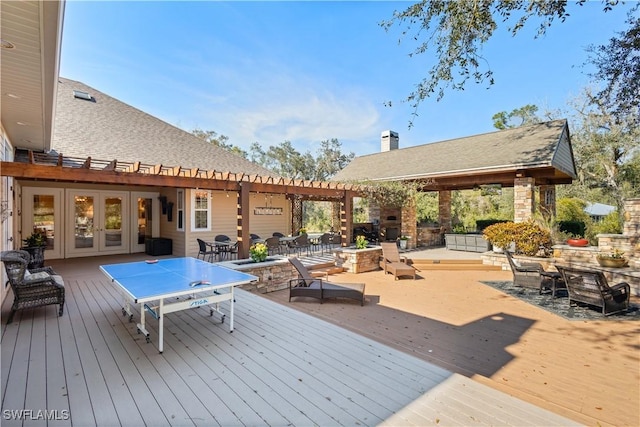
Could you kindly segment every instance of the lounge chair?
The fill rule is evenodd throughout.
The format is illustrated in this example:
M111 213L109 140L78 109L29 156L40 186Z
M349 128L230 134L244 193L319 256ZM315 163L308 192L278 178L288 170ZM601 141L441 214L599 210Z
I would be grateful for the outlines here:
M630 292L630 286L627 282L622 282L612 286L609 286L606 278L601 271L590 270L559 266L555 266L563 276L568 290L570 305L576 305L576 303L582 303L601 308L604 315L608 315L620 312L625 311L629 308Z
M401 276L412 276L415 281L416 275L416 268L409 264L406 257L399 254L398 248L395 242L381 242L383 254L379 263L381 268L384 270L385 274L390 273L394 275L396 280Z
M27 267L31 256L26 251L18 250L12 250L10 251L3 251L0 255L0 259L4 264L5 269L9 284L11 285L14 295L14 301L12 305L10 314L7 320L7 324L11 323L15 313L19 309L38 307L54 304L59 304L59 316L62 316L65 299L65 293L64 282L61 276L57 275L51 267L28 270Z
M347 298L360 301L362 307L364 304L364 299L365 283L355 283L343 284L326 281L320 278L313 277L307 268L296 257L292 257L288 259L298 272L298 278L289 280L289 302L294 297L310 297L319 299L321 303L327 298Z

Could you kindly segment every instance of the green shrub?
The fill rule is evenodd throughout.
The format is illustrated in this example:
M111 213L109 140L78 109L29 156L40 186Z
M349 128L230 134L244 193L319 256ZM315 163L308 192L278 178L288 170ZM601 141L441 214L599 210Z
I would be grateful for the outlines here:
M529 221L519 223L507 222L494 224L486 228L483 233L484 237L492 244L497 247L503 248L508 248L512 242L515 243L516 253L531 256L550 256L552 243L551 233L533 221Z
M585 237L586 226L585 222L578 220L567 220L565 221L558 221L558 227L559 231L563 233L569 234L575 237Z
M508 220L500 219L479 219L477 220L476 221L476 229L478 232L482 232L486 228L491 225L498 223L510 222Z

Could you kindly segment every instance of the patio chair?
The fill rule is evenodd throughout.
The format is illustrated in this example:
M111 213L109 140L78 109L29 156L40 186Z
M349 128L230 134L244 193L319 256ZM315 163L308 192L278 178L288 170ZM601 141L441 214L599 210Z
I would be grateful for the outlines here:
M601 308L604 316L625 311L629 308L630 292L630 286L627 282L622 282L610 287L603 271L590 270L561 266L555 266L564 278L568 292L570 305L576 305L580 303Z
M28 270L27 267L31 256L26 251L18 250L12 250L10 251L3 251L0 255L0 259L4 264L7 277L14 294L14 300L11 308L11 312L7 320L7 324L11 323L16 311L20 309L37 307L55 304L59 304L59 309L58 314L62 317L65 299L65 293L64 282L61 276L57 275L51 267Z
M303 233L296 237L294 240L290 242L289 246L289 250L292 251L297 252L298 255L300 255L303 249L306 249L308 256L311 256L311 244L306 233Z
M197 238L196 240L197 240L199 247L199 251L197 255L198 260L202 255L202 260L206 260L206 259L208 255L209 261L210 262L212 262L214 258L218 253L216 249L214 248L209 249L209 245L204 241L201 239Z
M274 232L273 231L272 236L282 238L280 237L284 237L286 236L282 233L278 232Z
M289 282L289 302L294 297L310 297L319 299L322 305L323 300L327 298L344 298L358 300L363 307L365 298L365 283L353 283L345 284L330 282L312 276L308 269L295 256L288 259L298 273L298 278L291 279Z
M409 264L407 258L399 254L398 248L396 242L381 242L380 244L382 248L383 254L379 262L380 267L384 270L385 274L390 273L394 275L396 280L401 276L412 276L415 281L416 275L416 268Z
M325 233L320 236L319 243L322 255L324 253L325 247L329 253L331 252L333 245L333 235L330 233Z
M513 276L514 285L529 288L534 288L541 289L542 285L543 276L540 274L545 271L540 263L521 262L513 258L513 256L509 251L505 250L504 252L510 265Z
M271 236L273 237L270 237L265 240L265 244L267 247L269 254L278 253L276 254L281 254L282 252L282 246L280 243L280 238L276 236Z

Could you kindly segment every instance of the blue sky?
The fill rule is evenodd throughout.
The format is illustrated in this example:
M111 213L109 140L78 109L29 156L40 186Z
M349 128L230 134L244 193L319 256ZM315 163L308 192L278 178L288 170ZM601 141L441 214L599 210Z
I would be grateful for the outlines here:
M432 99L422 102L413 126L409 130L412 108L402 101L429 70L436 54L408 57L415 45L405 39L399 44L399 28L387 33L378 24L412 3L402 2L103 2L73 1L66 2L60 75L81 82L185 130L212 130L229 137L229 142L246 149L255 141L266 147L288 140L299 150L315 152L321 140L337 138L345 151L363 155L379 151L380 132L390 129L400 133L400 148L493 131L492 115L533 103L544 109L564 109L589 81L580 65L588 58L585 49L589 44L603 44L625 27L626 12L633 4L622 5L605 14L600 2L589 2L580 8L572 4L570 19L551 27L543 38L534 39L535 22L515 38L509 35L504 23L482 51L494 72L495 86L469 84L464 92L448 91L441 102Z

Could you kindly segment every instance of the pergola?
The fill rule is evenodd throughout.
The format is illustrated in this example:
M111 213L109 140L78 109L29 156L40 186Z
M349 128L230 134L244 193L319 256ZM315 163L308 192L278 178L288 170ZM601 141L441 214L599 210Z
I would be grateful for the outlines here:
M329 201L340 206L339 215L342 244L346 245L350 242L352 225L352 199L359 195L360 185L347 183L301 180L280 177L266 176L208 170L201 170L197 168L186 169L179 166L153 165L149 164L100 160L85 158L68 157L28 151L21 156L23 161L0 162L0 174L22 180L94 184L104 184L174 188L193 188L224 191L237 194L237 237L240 244L239 255L246 258L249 254L249 246L241 242L250 242L250 228L248 210L250 193L263 193L284 194L292 201L292 230L298 230L302 225L302 200Z

